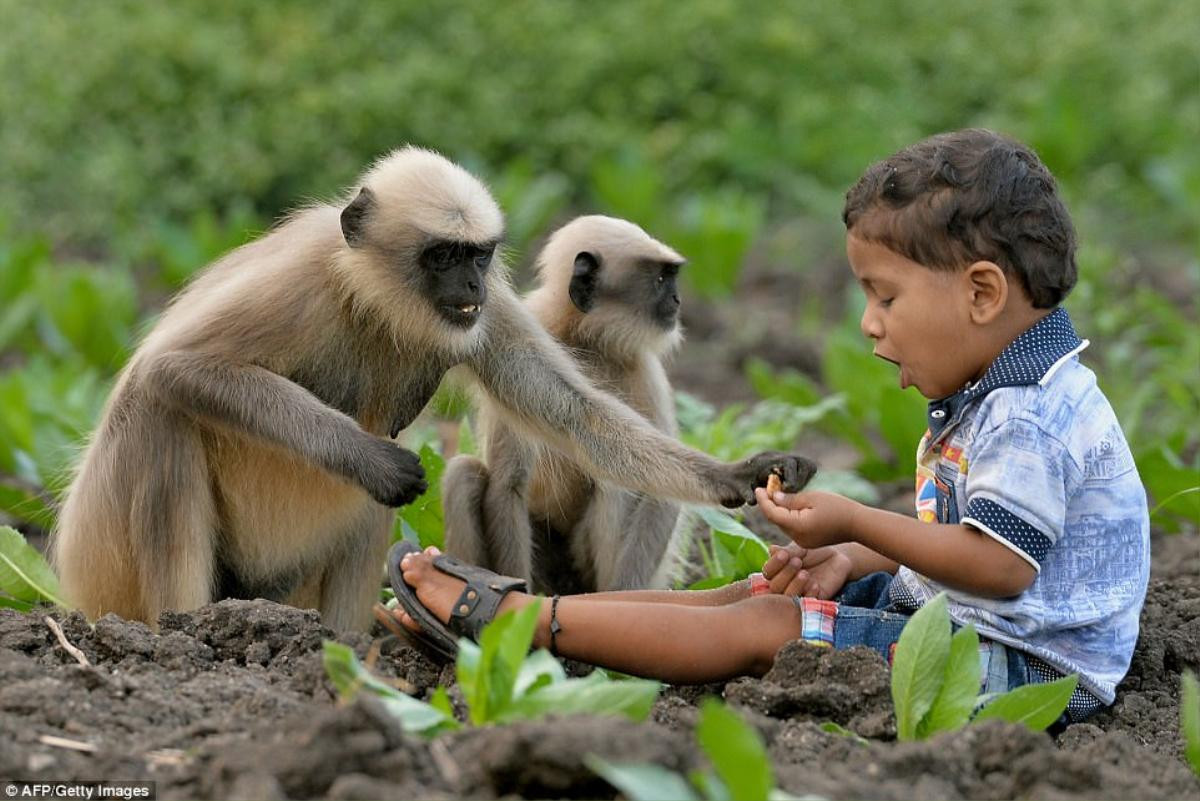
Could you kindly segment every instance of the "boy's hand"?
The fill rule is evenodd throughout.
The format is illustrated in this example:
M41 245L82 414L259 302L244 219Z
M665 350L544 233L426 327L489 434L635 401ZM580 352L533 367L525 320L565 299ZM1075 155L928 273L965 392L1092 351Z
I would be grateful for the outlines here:
M833 546L807 550L793 543L786 546L769 545L771 554L763 568L764 577L768 579L771 591L776 594L799 595L827 600L833 597L842 589L852 569L852 562L846 554Z
M768 544L769 556L762 568L763 577L768 580L770 591L774 594L803 595L809 580L809 574L804 568L804 559L808 551L794 543L784 546Z
M828 492L814 491L792 494L776 493L772 497L762 488L755 490L757 501L767 519L779 526L794 542L805 548L815 548L853 540L854 519L860 504L844 497Z

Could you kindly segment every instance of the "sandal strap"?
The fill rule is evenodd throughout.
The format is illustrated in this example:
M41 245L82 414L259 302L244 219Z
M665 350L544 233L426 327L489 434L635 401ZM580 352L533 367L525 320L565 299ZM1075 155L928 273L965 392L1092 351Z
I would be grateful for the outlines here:
M482 629L493 620L503 599L509 592L526 590L526 582L520 579L500 575L488 570L464 563L447 555L440 555L434 558L433 563L440 571L464 580L466 585L452 608L447 627L456 634L477 642Z

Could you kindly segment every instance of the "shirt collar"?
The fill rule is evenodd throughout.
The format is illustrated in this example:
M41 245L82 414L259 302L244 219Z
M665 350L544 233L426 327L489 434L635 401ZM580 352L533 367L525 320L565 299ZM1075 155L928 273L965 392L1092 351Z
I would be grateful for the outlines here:
M978 382L968 385L957 393L947 398L929 402L928 419L931 434L936 439L943 429L960 418L963 411L969 403L1000 387L1039 384L1045 384L1064 363L1088 346L1089 342L1078 337L1066 311L1060 306L1012 341L998 356Z

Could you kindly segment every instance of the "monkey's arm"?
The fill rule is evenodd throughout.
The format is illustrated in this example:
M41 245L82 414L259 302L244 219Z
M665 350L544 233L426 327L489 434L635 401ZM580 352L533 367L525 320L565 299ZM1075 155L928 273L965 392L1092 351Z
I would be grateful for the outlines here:
M197 418L288 448L313 464L361 485L374 499L387 506L401 506L423 493L426 487L417 455L364 431L352 418L327 406L304 388L262 367L236 362L212 353L176 350L158 354L143 365L142 381L150 395Z
M511 423L542 438L572 457L589 474L626 488L656 496L706 504L736 506L753 501L753 487L765 485L767 474L779 470L787 486L803 486L816 467L803 457L764 453L742 463L724 464L661 433L618 399L591 386L562 348L539 326L510 290L494 292L484 337L467 364Z

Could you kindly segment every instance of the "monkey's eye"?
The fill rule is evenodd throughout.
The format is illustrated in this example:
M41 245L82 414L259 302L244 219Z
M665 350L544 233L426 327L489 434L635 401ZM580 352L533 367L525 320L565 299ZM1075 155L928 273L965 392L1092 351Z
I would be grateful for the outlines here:
M477 267L482 270L487 268L489 265L494 253L494 248L485 248L477 251L474 260Z
M437 269L446 269L461 260L460 246L455 243L442 243L432 247L425 251L425 258L428 264Z

